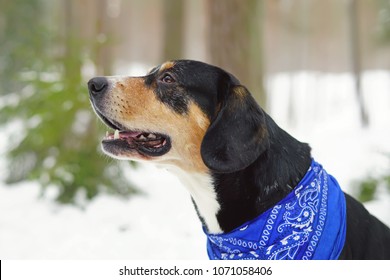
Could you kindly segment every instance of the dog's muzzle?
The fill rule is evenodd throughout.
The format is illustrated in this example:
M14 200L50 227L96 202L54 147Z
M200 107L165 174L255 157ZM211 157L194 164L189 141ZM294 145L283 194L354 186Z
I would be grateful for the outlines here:
M107 115L107 95L110 91L111 85L110 81L105 77L95 77L88 81L88 86L91 103L95 112L102 121L110 128L114 130L114 132L107 132L105 137L102 142L103 150L110 155L118 156L121 155L130 154L134 155L136 151L144 157L157 157L165 154L171 149L171 142L170 137L164 134L152 131L146 131L129 128L122 124L116 117L109 114Z

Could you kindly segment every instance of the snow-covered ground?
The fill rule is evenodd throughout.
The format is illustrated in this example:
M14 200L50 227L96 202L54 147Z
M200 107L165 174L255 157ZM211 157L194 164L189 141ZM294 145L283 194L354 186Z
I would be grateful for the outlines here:
M145 194L134 196L128 200L101 194L83 209L55 204L52 200L50 190L42 198L40 188L36 183L24 183L9 188L0 182L0 259L206 259L205 237L192 205L189 195L177 179L166 171L149 165L144 165L135 170L130 170L129 177ZM353 181L371 174L374 175L389 171L390 165L389 160L382 153L390 153L390 73L383 71L365 72L363 83L364 96L370 117L370 127L365 129L360 126L352 79L349 74L292 73L282 73L269 78L267 84L269 95L269 113L278 124L300 140L310 143L314 156L330 173L336 177L344 190L353 194ZM385 190L380 190L377 199L366 204L367 208L390 226L390 194ZM4 153L5 141L4 132L0 132L0 155ZM4 168L4 162L0 159L0 168Z

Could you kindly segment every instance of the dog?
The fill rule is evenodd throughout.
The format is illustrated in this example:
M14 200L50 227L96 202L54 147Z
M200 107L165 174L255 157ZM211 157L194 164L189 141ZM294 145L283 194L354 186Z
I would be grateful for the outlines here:
M175 173L188 189L207 238L207 250L209 259L390 259L390 229L368 212L363 205L341 190L336 180L318 163L312 158L310 146L295 139L275 123L272 119L255 101L248 89L234 76L221 68L198 61L186 60L176 60L166 62L154 68L142 77L113 76L92 78L88 83L90 100L95 113L112 130L102 141L102 150L115 159L153 162Z

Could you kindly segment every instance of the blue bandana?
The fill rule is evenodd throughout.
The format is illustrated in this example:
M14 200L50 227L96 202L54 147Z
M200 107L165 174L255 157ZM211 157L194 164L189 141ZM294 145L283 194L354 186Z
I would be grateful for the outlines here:
M295 259L338 259L345 242L346 226L346 208L344 194L336 180L323 169L321 165L313 160L311 166L304 177L295 189L276 205L253 220L226 234L208 234L207 249L210 259L260 259L264 260Z

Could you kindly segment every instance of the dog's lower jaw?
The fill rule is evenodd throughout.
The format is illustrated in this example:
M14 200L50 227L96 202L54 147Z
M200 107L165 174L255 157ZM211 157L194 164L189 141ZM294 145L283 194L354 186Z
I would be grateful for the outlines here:
M217 194L214 189L212 176L206 173L196 172L188 172L181 169L175 166L171 166L167 168L167 169L176 175L189 192L195 205L196 210L199 217L205 227L207 232L215 234L223 232L219 223L217 219L217 215L220 209L220 205L217 199Z

